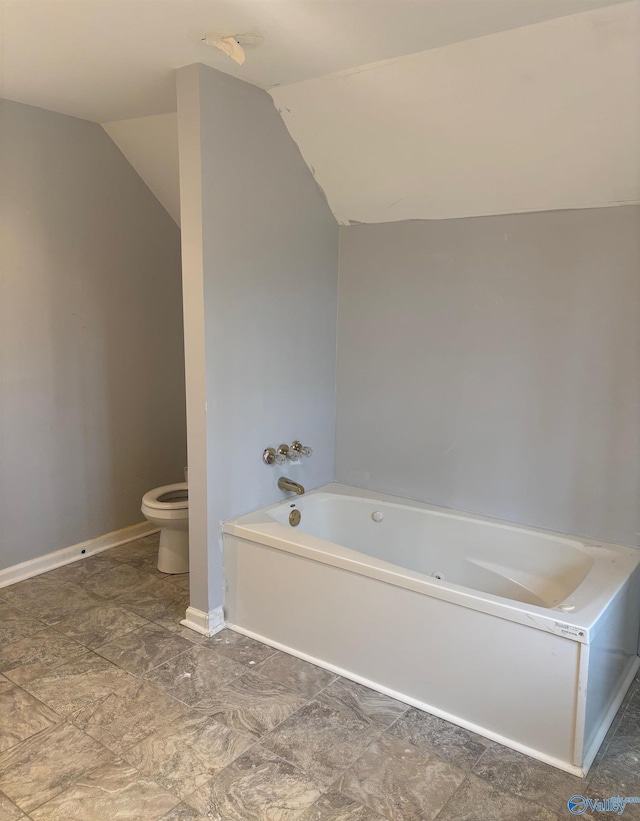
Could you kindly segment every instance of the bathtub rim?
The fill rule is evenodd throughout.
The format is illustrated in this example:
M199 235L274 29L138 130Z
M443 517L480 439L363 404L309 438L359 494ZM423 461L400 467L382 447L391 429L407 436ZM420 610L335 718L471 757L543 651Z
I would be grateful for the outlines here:
M333 482L308 491L306 498L325 494L384 503L488 524L561 541L586 552L595 560L592 568L572 595L585 600L574 612L567 613L555 608L544 608L439 580L366 555L357 551L292 528L274 520L265 520L267 514L275 508L295 502L296 497L285 496L279 501L223 523L223 533L300 556L310 560L339 567L345 571L362 575L425 595L446 600L461 606L561 636L583 644L590 644L598 633L598 626L618 593L640 564L640 549L578 537L486 516L442 507ZM598 569L608 569L605 590L595 573ZM621 559L618 563L611 562L611 552ZM600 593L594 601L594 592Z

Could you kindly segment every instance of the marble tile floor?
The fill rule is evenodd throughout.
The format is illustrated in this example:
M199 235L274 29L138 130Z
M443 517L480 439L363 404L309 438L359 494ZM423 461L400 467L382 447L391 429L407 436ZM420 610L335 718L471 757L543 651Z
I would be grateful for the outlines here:
M630 691L587 779L576 778L302 661L227 630L209 640L179 625L188 603L188 576L166 577L156 570L157 537L149 537L0 590L0 821L118 821L253 821L428 821L549 821L572 818L565 802L575 793L593 797L640 795L640 679ZM628 805L622 818L640 820L640 805ZM583 819L620 817L609 813L596 813Z

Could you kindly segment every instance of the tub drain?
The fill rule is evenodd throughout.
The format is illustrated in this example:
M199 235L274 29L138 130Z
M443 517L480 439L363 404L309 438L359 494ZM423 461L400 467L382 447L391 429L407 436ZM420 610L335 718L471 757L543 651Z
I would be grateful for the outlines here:
M444 580L445 579L445 575L443 572L439 571L434 571L431 575L432 577L440 580Z

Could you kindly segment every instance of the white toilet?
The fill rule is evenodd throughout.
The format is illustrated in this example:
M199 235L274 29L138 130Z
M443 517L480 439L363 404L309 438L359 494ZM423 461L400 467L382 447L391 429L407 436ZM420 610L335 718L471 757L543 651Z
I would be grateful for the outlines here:
M189 572L188 495L188 483L184 482L155 488L144 495L142 500L141 511L146 518L161 529L158 559L158 571L169 574L179 574Z

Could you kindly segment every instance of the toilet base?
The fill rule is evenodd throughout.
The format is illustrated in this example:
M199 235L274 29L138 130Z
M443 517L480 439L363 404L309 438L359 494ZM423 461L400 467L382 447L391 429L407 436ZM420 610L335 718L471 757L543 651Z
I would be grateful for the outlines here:
M161 529L159 549L158 554L158 570L163 573L170 574L181 574L189 572L189 533L187 529L183 530L167 529Z

